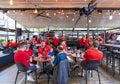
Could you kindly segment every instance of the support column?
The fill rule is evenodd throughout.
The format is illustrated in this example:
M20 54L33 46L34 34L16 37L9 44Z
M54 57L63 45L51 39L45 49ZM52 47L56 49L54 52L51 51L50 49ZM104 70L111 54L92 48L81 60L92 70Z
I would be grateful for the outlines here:
M17 21L15 19L15 31L16 29L15 34L15 39L17 42L17 31L16 33L17 29Z
M90 21L89 23L90 17L91 16L87 15L87 36L89 36L89 29Z

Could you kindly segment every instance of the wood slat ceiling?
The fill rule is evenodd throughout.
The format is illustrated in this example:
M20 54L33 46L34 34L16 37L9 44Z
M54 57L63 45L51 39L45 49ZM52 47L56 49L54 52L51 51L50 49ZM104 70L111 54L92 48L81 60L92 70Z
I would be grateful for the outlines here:
M62 27L60 28L69 27L67 28L72 27L70 28L74 27L75 22L77 19L79 15L79 12L74 10L47 10L41 15L47 15L45 14L49 13L49 17L51 17L52 18L48 18L42 17L40 16L36 17L37 15L33 14L34 10L29 10L23 11L17 10L16 12L12 11L9 11L9 13L7 13L8 16L14 19L19 22L19 23L25 27L35 28L42 27ZM45 8L79 8L86 7L90 0L13 0L14 4L11 6L9 3L10 0L0 0L0 8L36 8L40 9ZM113 20L109 20L109 14L108 10L104 10L102 14L98 14L95 10L91 17L90 17L92 21L90 25L90 27L109 27L111 28L120 27L119 21L120 19L119 10L116 11L113 16ZM99 4L97 4L97 8L114 8L119 9L120 7L120 0L99 0L95 1ZM86 16L82 16L77 25L75 26L78 27L84 27L88 26L86 25L87 19L86 21ZM39 14L40 13L44 10L39 10ZM113 15L113 11L112 9L112 13ZM56 13L56 15L53 14ZM75 19L74 20L74 21L71 20Z

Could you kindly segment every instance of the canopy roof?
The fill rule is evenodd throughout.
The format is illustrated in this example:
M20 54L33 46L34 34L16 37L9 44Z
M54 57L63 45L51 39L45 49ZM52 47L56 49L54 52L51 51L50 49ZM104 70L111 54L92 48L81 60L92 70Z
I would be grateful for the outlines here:
M25 27L32 28L43 28L47 27L60 28L73 28L75 23L78 18L80 14L79 15L79 10L84 7L87 7L88 3L92 0L13 0L13 5L10 5L10 0L0 0L0 9L3 10L4 13L7 12L7 15L15 20ZM120 8L120 0L96 0L97 6L95 11L90 16L91 21L90 26L90 28L113 28L120 27L120 22L119 24L120 16L119 10ZM83 28L87 27L87 19L85 15L82 15L76 26L78 28ZM113 15L113 19L111 20L109 20L109 16L110 14ZM98 12L97 12L99 9L102 10L102 14L98 14ZM36 8L38 11L39 12L35 14L34 11ZM46 16L49 17L51 18L46 18Z

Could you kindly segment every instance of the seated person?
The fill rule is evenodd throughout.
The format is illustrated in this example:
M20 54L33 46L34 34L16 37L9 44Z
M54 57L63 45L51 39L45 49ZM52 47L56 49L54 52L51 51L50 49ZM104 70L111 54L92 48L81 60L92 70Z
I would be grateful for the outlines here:
M33 52L31 48L30 49L30 44L27 44L26 49L26 51L24 52L28 53L28 54L31 58L33 56Z
M9 48L11 43L10 44L10 40L8 40L4 45L5 48Z
M29 61L30 61L30 58L29 54L28 54L24 51L26 51L27 44L23 42L24 43L20 43L19 46L19 48L15 54L14 56L14 60L16 63L20 63L25 65L28 69L28 71L29 71L27 76L27 80L34 82L35 80L31 77L33 76L30 76L29 72L32 71L38 70L37 69L36 65L31 64L33 65L31 65Z
M48 54L50 52L51 48L50 46L46 45L44 41L43 42L42 40L41 45L38 49L38 52L39 56L37 57L44 57L42 58L46 57L49 57Z
M11 42L11 47L16 48L17 48L18 44L16 41L15 42Z
M38 62L33 60L34 55L33 51L30 47L30 44L27 44L25 52L30 56L30 62L33 64L37 64L37 63ZM37 68L39 68L38 64L37 66Z
M54 57L54 53L52 48L51 48L49 53L48 54L50 57Z
M103 58L103 53L102 52L98 50L99 43L96 39L94 42L93 40L93 46L89 48L89 49L85 51L83 57L81 58L83 58L82 63L80 59L79 61L81 65L80 68L81 69L81 73L79 73L77 74L82 76L83 74L83 70L87 61L94 60L95 60L100 62Z

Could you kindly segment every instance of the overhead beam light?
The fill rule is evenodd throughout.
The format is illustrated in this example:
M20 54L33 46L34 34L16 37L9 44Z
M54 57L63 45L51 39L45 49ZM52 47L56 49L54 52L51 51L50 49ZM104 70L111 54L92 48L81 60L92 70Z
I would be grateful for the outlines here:
M10 0L10 5L13 5L13 0Z

